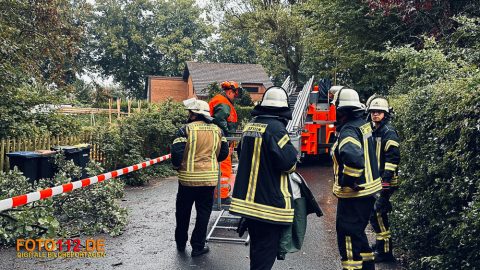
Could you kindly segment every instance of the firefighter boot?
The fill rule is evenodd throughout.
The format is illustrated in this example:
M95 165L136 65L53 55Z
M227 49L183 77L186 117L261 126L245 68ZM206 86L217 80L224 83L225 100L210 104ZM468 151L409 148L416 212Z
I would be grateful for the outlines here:
M385 262L391 262L395 261L395 259L392 253L392 243L391 238L388 238L384 240L377 240L375 246L374 253L375 261L376 263Z
M391 251L387 253L382 253L374 252L375 259L375 263L390 262L394 262L395 260L395 259Z
M362 270L375 270L375 262L373 261L363 261L362 264Z
M191 253L191 257L195 257L205 254L209 252L209 247L207 246L205 246L201 249L193 249Z

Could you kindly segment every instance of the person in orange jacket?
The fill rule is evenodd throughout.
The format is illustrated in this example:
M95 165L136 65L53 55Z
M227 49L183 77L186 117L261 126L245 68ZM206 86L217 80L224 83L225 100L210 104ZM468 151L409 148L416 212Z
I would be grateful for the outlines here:
M221 87L224 92L213 97L209 103L211 116L214 118L213 122L221 128L226 138L236 131L238 118L237 117L237 113L234 107L234 100L238 97L240 89L239 84L234 81L225 81L221 83ZM225 160L221 162L221 181L220 196L225 205L230 203L230 189L231 191L230 179L232 172L231 151Z

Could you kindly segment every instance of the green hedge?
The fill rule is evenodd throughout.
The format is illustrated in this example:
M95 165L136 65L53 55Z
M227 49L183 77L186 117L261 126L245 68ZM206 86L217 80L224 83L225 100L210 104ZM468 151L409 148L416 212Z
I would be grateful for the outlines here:
M180 126L186 123L187 117L187 113L183 104L169 100L159 104L149 104L149 106L138 113L131 116L119 119L115 125L105 127L99 130L95 139L107 158L106 169L111 170L132 165L143 161L147 158L155 158L169 153L169 145L173 142L176 132ZM166 176L174 174L169 161L167 161L140 171L131 173L123 177L128 185L142 185L155 176Z
M394 122L402 139L401 148L402 158L401 167L401 185L399 190L394 196L394 211L392 217L392 225L395 241L407 267L411 269L476 269L480 264L480 242L478 238L480 234L480 117L480 77L478 73L470 77L450 80L440 80L426 87L413 89L406 95L390 99L397 110L397 114Z

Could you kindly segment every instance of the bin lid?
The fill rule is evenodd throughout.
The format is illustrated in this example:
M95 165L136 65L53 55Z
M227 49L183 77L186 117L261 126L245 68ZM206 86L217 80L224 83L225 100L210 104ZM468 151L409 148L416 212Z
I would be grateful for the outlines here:
M37 153L32 151L19 151L17 152L12 152L5 154L9 157L16 157L31 158L35 158L40 157L40 154Z
M55 146L51 148L56 151L60 151L64 150L62 151L69 153L74 153L79 152L82 150L77 147L73 146Z
M92 146L90 144L84 143L83 144L79 144L75 145L74 146L78 148L89 148Z
M77 147L74 146L56 146L52 147L52 149L59 150L69 149L73 149Z
M48 150L36 150L35 152L42 156L52 156L56 154L57 153L56 151Z

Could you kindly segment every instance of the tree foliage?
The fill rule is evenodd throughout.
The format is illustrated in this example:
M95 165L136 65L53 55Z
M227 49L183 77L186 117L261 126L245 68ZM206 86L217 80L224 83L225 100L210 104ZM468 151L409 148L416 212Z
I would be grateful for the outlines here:
M78 58L80 54L85 25L85 21L80 20L89 9L89 5L82 0L75 1L55 0L28 1L24 0L2 0L0 6L0 59L2 59L0 66L0 87L10 90L8 86L17 86L19 82L34 78L49 83L54 83L59 86L64 85L74 79L75 72L80 68Z
M95 11L89 31L92 37L90 41L90 55L93 64L104 76L111 76L129 91L131 96L145 98L144 84L145 76L151 75L179 76L183 70L185 61L194 59L198 51L204 47L202 40L209 36L210 30L200 16L201 11L192 0L169 1L163 0L150 1L146 0L101 0L96 2Z
M223 29L222 33L232 33L236 35L243 33L241 36L247 41L252 42L259 62L267 68L276 80L280 81L288 71L293 81L298 83L299 79L299 69L303 59L304 44L303 40L309 32L306 28L307 23L307 19L301 12L302 2L291 1L287 2L281 1L260 1L256 0L234 1L220 1L216 1L224 14L223 26L228 32ZM242 35L248 34L247 38Z
M396 94L392 99L397 112L395 122L401 137L402 162L400 167L402 183L398 193L394 198L396 207L392 220L395 238L404 257L406 265L411 269L469 269L479 264L477 235L480 231L479 223L472 218L478 218L479 208L480 181L479 144L480 133L478 115L480 111L480 73L477 66L471 64L477 59L466 56L458 57L458 50L451 47L445 48L431 38L424 41L425 47L418 51L409 46L391 48L385 55L388 60L400 63L401 73L391 92Z

